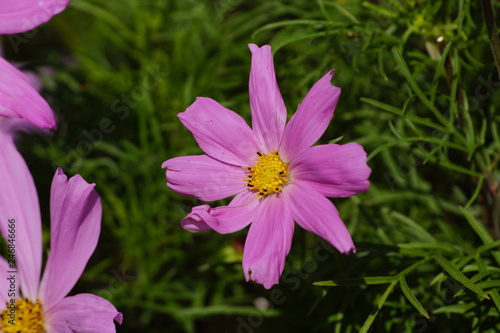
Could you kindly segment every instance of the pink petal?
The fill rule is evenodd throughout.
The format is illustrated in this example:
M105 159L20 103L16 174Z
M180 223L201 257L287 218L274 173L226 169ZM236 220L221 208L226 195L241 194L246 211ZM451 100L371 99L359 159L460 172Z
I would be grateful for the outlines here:
M24 119L14 118L8 118L0 116L0 131L2 131L10 136L14 139L15 143L21 132L28 133L34 133L49 136L55 133L48 129L42 129L36 126L32 123Z
M351 143L343 145L330 144L314 146L301 153L289 165L293 179L310 182L312 187L322 195L332 197L345 197L354 195L365 191L369 188L370 184L368 180L371 170L367 164L367 157L363 147L356 143Z
M271 48L268 44L260 48L254 44L248 44L252 54L252 61L250 74L249 89L250 105L252 113L252 127L257 138L261 142L260 151L267 152L278 150L287 119L287 111L281 94L276 79Z
M192 133L195 139L203 151L211 157L225 163L240 166L249 166L255 163L256 155L255 153L258 147L253 132L243 118L234 112L222 106L218 103L210 98L198 97L194 103L178 116L181 121Z
M201 205L193 207L191 213L187 215L184 219L182 219L180 223L182 228L190 232L204 232L212 230L205 220L214 218L210 215L211 207L208 205ZM215 223L214 221L210 223Z
M285 259L290 250L294 228L294 222L287 202L281 197L273 196L263 199L259 208L259 212L250 227L245 244L243 258L243 269L247 281L252 280L263 285L267 289L278 283L284 268L285 263Z
M0 312L6 308L6 302L11 298L17 298L19 289L18 279L16 278L20 275L15 274L15 279L9 280L12 274L11 271L16 271L9 267L7 260L0 256ZM11 281L15 285L11 289Z
M0 116L11 118L23 118L31 122L41 128L56 128L56 123L53 112L47 103L34 88L30 85L29 80L23 73L14 67L5 60L0 57L0 92Z
M355 247L348 231L341 219L337 210L331 201L314 189L299 181L295 181L288 185L282 193L283 199L289 202L295 221L303 228L323 238L335 247L341 252L347 254L351 251L355 252Z
M24 296L36 299L41 270L42 250L42 243L40 212L37 193L32 176L24 160L17 150L10 135L0 130L0 181L1 187L0 196L0 231L5 239L9 240L9 234L14 235L15 257ZM8 220L15 221L15 233L9 232Z
M297 155L313 145L322 136L329 124L333 116L340 94L341 89L332 85L331 81L335 72L332 70L320 79L310 90L285 128L282 145L280 151L285 161L291 161Z
M28 31L40 25L45 23L51 19L51 17L63 11L69 3L69 0L2 0L2 9L0 13L0 34L13 34Z
M259 204L259 200L253 192L245 190L234 197L228 206L223 206L212 209L207 205L198 206L193 208L192 212L185 218L181 222L181 226L186 230L192 232L202 232L212 229L221 234L233 233L242 229L252 222L258 210Z
M223 163L206 155L201 155L197 156L187 156L170 159L163 163L162 168L167 168L166 174L167 184L173 190L182 195L193 196L203 201L213 201L226 198L240 192L246 188L244 180L245 176L245 170L241 167Z
M76 295L62 299L57 305L47 312L46 317L49 332L60 333L72 333L76 332L83 333L115 333L116 329L114 321L121 324L123 320L123 315L108 301L100 297L90 294L78 294Z
M43 301L45 309L49 309L62 299L73 287L81 275L91 255L94 251L100 233L102 209L100 199L94 188L95 184L88 184L79 174L68 180L61 169L57 169L52 183L50 203L51 219L51 233L50 250L40 288L40 297Z

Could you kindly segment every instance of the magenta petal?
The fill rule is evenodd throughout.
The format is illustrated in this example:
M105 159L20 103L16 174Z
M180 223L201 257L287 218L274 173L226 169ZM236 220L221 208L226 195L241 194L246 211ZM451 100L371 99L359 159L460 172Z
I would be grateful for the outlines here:
M285 161L291 161L297 155L313 145L322 136L329 124L333 116L340 94L341 89L332 85L331 80L334 74L333 69L320 79L310 90L285 128L282 145L280 151Z
M232 233L241 230L251 223L254 218L259 206L259 201L254 192L245 190L234 197L228 206L221 206L213 209L206 205L194 207L191 213L181 221L181 225L186 231L197 232L207 231L210 229L222 234Z
M76 332L83 333L115 333L116 329L114 321L121 324L123 320L123 315L108 301L100 297L90 294L78 294L74 296L64 298L50 310L46 314L47 325L50 332L59 333L72 333Z
M250 227L245 244L243 258L243 268L246 279L255 281L261 284L267 289L278 283L284 268L285 263L285 259L290 250L294 229L294 223L288 204L284 198L275 196L271 196L262 200L259 208L259 212Z
M48 134L49 130L45 129L41 129L37 127L30 122L24 119L14 118L7 118L0 116L0 130L12 137L15 142L20 132L31 133L35 132L41 134Z
M206 221L208 219L213 219L210 214L211 208L209 205L201 205L193 207L191 213L187 215L184 219L182 219L180 223L182 228L190 232L204 232L212 230L209 226ZM210 223L215 223L214 221Z
M42 241L40 211L37 193L32 176L24 160L17 150L10 135L0 130L0 182L1 186L0 197L0 230L4 238L8 240L10 234L14 234L16 263L21 281L22 291L25 297L36 298L40 278L42 254ZM15 233L9 232L8 220L15 221Z
M281 94L276 79L272 53L270 45L265 45L260 48L254 44L248 44L252 54L252 61L250 74L249 89L250 105L252 113L252 127L257 138L261 142L260 151L267 152L278 150L287 118L287 111Z
M44 308L49 309L63 298L73 287L81 275L91 255L94 251L100 233L102 209L100 199L94 188L95 184L88 184L79 174L68 180L61 169L57 169L52 183L50 203L51 219L51 232L50 251L40 287L40 297L44 302Z
M63 11L69 3L69 0L2 0L1 3L2 8L0 12L0 34L13 34L28 31L40 25L45 23L51 19L51 17Z
M299 155L291 162L289 167L293 178L302 181L312 182L310 185L323 195L331 197L345 197L357 194L367 190L370 185L368 180L371 170L367 164L367 157L363 147L356 143L351 143L343 145L330 144L314 146L308 149Z
M31 122L35 125L41 128L56 128L56 123L53 112L47 103L40 95L30 84L27 76L14 67L5 60L0 57L0 116L11 118L23 118Z
M186 156L169 159L163 163L162 168L167 168L166 175L168 186L178 193L189 196L193 196L203 201L213 201L223 199L242 191L246 188L243 180L246 174L244 168L223 163L206 155L200 155L198 156Z
M198 97L194 103L178 116L181 121L192 133L195 139L203 151L209 156L222 162L239 166L249 166L255 163L256 156L255 152L258 148L253 132L243 118L234 112L224 107L210 98Z
M15 287L11 290L11 280L7 279L11 277L9 271L13 271L13 269L10 269L8 264L6 260L2 257L0 257L0 311L6 308L5 303L7 301L10 299L9 294L13 290L16 294L19 289L17 282L17 273L15 280L12 280L12 282L15 282ZM14 298L18 295L14 295L13 299Z
M351 237L346 227L341 219L337 210L331 201L309 186L305 183L295 181L286 187L282 195L284 200L288 201L292 210L294 219L301 227L323 238L335 247L341 252L347 254L352 251L355 252L355 247Z

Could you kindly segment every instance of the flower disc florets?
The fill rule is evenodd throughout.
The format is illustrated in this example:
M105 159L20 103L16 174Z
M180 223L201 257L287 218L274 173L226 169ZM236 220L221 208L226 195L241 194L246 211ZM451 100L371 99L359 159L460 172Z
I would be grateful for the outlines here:
M0 313L0 331L6 333L45 333L44 323L43 308L40 300L34 302L27 298L25 299L15 299L15 302L7 302L7 308Z
M259 198L273 193L280 193L283 187L289 181L288 168L288 164L282 161L278 152L277 151L273 151L267 154L263 154L257 151L257 165L243 168L250 170L246 177L243 181L247 182L247 186L252 190L256 191Z

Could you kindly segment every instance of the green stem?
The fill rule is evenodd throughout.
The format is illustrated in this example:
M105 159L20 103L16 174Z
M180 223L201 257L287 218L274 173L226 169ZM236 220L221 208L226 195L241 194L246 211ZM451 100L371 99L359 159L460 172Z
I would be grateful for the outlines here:
M481 0L483 13L488 32L488 35L490 40L490 44L492 51L496 67L499 75L500 75L500 40L498 35L492 8L491 1L489 0Z

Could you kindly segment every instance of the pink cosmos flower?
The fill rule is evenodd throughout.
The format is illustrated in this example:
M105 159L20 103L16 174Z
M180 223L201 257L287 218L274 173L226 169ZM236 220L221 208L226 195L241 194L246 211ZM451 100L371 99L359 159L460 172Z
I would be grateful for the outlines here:
M246 279L255 281L269 288L278 283L291 245L295 221L303 228L322 237L344 254L356 250L353 242L334 205L326 197L347 197L369 189L368 177L371 171L366 162L366 154L360 144L352 143L344 145L331 144L312 146L323 134L332 118L340 93L340 88L331 85L333 70L321 78L310 90L296 112L286 125L287 111L277 84L270 45L260 48L251 43L252 61L249 86L250 105L252 114L252 128L237 114L209 98L199 97L186 111L177 115L182 123L188 128L203 151L204 155L178 157L165 161L162 166L166 171L167 185L180 194L192 196L204 201L213 201L236 195L228 206L213 208L207 205L195 206L191 213L181 221L181 227L192 232L207 231L211 229L223 234L236 232L251 224L244 247L243 268Z
M0 34L13 34L28 31L48 21L55 15L61 12L67 7L69 0L1 0L0 19Z
M82 294L66 297L79 278L96 246L100 232L101 215L102 209L99 197L94 190L94 184L88 184L79 174L68 180L61 169L57 170L53 179L50 198L51 230L50 250L42 279L40 279L42 260L42 240L41 219L36 189L31 175L23 159L17 150L10 134L0 131L0 182L2 186L0 193L0 230L9 247L10 254L5 259L0 256L0 331L6 333L22 332L45 333L112 333L116 332L113 320L122 323L122 314L118 312L111 303L100 297L90 294ZM11 304L16 305L16 311L12 310Z

